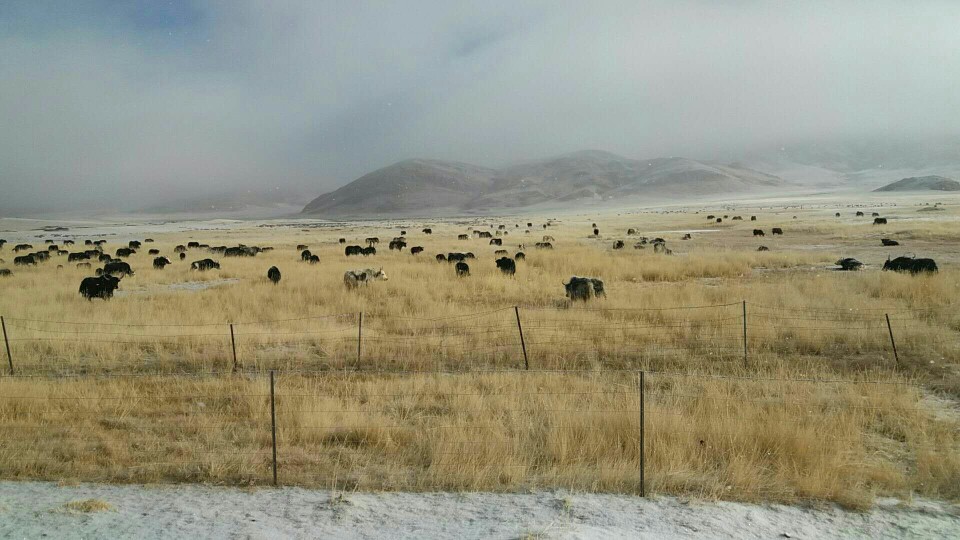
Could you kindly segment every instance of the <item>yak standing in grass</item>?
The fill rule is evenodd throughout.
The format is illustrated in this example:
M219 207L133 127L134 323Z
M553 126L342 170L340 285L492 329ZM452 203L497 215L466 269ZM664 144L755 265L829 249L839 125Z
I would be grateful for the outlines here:
M85 298L92 301L93 298L107 299L112 298L114 292L118 287L121 279L107 274L97 277L88 277L83 279L79 288L79 293Z
M205 271L213 269L220 269L220 264L212 259L207 258L193 262L191 265L191 270Z
M516 271L516 265L514 260L507 257L502 257L496 260L496 264L497 268L501 270L501 272L507 275L514 275Z
M455 267L456 275L459 277L466 277L470 275L470 269L467 263L461 261L457 263Z
M165 257L158 257L153 260L153 268L161 270L167 265L171 264L171 261Z
M605 292L602 280L594 278L582 278L574 276L570 278L569 282L564 284L566 295L570 300L577 300L586 301L593 297L605 297Z
M275 265L268 270L267 275L268 279L275 285L280 281L281 277L281 272Z
M938 272L938 267L934 260L929 258L898 257L894 259L886 261L883 266L883 270L890 270L900 272L908 272L912 274L916 274L925 272L930 273L934 273Z
M840 266L840 269L844 271L854 271L859 270L863 267L863 263L854 258L843 258L835 262L836 265Z
M347 289L355 289L361 285L365 285L372 281L379 280L389 280L382 268L378 269L370 269L347 271L344 275L344 283Z

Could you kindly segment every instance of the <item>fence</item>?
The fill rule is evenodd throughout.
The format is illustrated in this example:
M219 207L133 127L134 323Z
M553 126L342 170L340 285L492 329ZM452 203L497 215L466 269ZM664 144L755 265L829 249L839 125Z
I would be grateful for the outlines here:
M666 372L509 370L465 373L391 373L319 372L160 376L154 375L44 378L19 376L0 379L0 474L7 478L153 482L182 481L240 484L288 484L346 489L462 490L505 490L556 488L634 493L686 493L733 498L854 500L863 490L914 489L933 495L949 491L960 440L954 428L937 422L922 405L920 388L906 382L729 377Z
M715 305L636 309L513 307L434 318L397 317L372 313L347 313L274 320L195 324L164 323L126 324L110 321L55 321L1 316L9 373L56 373L113 371L198 372L252 369L396 369L403 370L472 369L496 367L582 369L599 365L610 368L675 368L693 356L714 363L749 367L753 362L775 361L784 356L857 359L866 365L894 366L902 362L960 361L960 323L949 310L847 310L762 306L743 301Z

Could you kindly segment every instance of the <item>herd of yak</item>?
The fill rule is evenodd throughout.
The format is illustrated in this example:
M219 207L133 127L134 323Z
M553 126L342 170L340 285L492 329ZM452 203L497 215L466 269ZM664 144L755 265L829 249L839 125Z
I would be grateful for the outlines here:
M46 240L48 249L30 252L35 248L29 244L18 244L12 249L16 253L27 252L14 258L14 264L18 266L32 266L48 260L54 256L65 256L68 262L76 262L78 268L90 269L93 260L103 266L95 270L96 275L82 279L78 292L88 299L98 298L109 299L119 286L121 278L134 275L133 268L122 259L137 253L144 243L152 243L153 239L146 239L141 242L135 240L116 250L114 255L104 253L105 240L85 240L85 251L73 251L63 249L51 240ZM241 245L233 247L221 246L212 247L198 242L175 246L174 253L184 262L190 249L204 250L227 257L253 257L274 248ZM601 279L574 276L565 284L566 296L572 300L585 300L606 295ZM883 270L912 273L937 272L937 264L930 258L898 257L884 263ZM348 270L344 275L344 283L347 289L353 289L374 281L387 279L386 273L381 269ZM465 277L471 275L468 261L476 258L473 253L448 252L435 255L437 262L453 264L456 276ZM526 260L522 243L512 259L504 249L495 250L495 266L505 275L515 275L518 261ZM365 238L366 246L344 245L345 257L376 255L379 237ZM504 225L500 225L496 231L470 230L475 238L488 239L491 246L503 246L503 237L509 234ZM672 254L663 238L640 237L633 247L640 250L651 244L657 253ZM191 262L191 270L202 271L220 269L220 263L209 257ZM307 245L297 245L301 261L312 264L320 263L319 256L312 253ZM160 270L173 263L157 249L149 249L148 253L155 256L152 267ZM852 258L842 258L835 263L843 270L860 270L864 264ZM406 231L401 231L400 235L389 242L389 249L400 251L407 247ZM540 242L535 243L536 249L552 249L555 238L545 234ZM281 280L281 271L275 266L268 269L267 278L275 285ZM424 252L423 246L412 246L409 251L413 256ZM899 242L885 238L881 240L883 246L898 246ZM874 213L874 224L884 225L887 220ZM615 251L625 246L624 240L616 240L612 246ZM729 216L718 217L710 214L707 219L718 223ZM0 277L13 275L11 270L0 267ZM593 237L599 237L600 232L595 222L592 226ZM776 227L771 229L772 235L783 235L783 229ZM753 236L765 236L763 229L753 229ZM74 240L63 240L63 248L74 246ZM458 234L458 240L470 240L470 234ZM636 236L637 230L627 229L627 236ZM422 233L432 235L432 229L424 228ZM6 241L0 238L0 250L4 249ZM768 251L767 246L759 246L758 251ZM339 244L346 245L346 239L340 237ZM689 240L692 236L686 233L682 240ZM550 227L551 221L542 225L544 229ZM732 220L742 220L742 216L734 216ZM863 212L857 211L856 216L864 216ZM756 221L756 216L751 216L751 221Z

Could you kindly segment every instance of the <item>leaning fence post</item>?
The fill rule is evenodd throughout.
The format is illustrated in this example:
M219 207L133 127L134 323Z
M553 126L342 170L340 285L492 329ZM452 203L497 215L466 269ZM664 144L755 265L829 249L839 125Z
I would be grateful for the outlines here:
M358 329L357 352L357 359L356 366L359 371L360 366L361 356L362 330L363 314L361 310L358 315Z
M742 323L743 345L743 356L744 366L746 369L748 360L747 337L747 321L746 302L744 299L742 302Z
M234 329L234 325L232 323L229 325L230 331L231 343L232 347L233 361L233 370L235 373L238 369L238 364L236 348L235 339Z
M276 425L275 402L275 370L270 370L270 395L271 417L272 443L272 461L273 483L275 487L278 483L277 464L277 442Z
M886 322L888 329L889 335L895 358L896 365L899 367L899 360L898 353L892 330L891 322L890 321L889 314L885 314Z
M525 366L525 370L529 370L529 364L528 357L523 334L522 327L519 315L519 310L517 306L515 306L515 312L521 345L523 353Z
M6 328L4 318L0 315L0 326L2 326L2 331L6 349L6 353L8 360L10 375L14 375L14 369L12 361L12 357Z
M644 383L645 375L644 371L640 371L638 387L639 395L639 443L640 479L640 493L641 497L645 497L645 414Z

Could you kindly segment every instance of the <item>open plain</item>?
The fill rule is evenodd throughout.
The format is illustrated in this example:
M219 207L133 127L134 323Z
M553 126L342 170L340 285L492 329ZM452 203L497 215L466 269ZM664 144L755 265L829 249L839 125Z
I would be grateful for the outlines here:
M865 509L879 496L960 498L960 309L960 197L894 195L860 200L761 201L574 214L354 222L288 220L179 223L59 223L68 230L39 231L44 223L2 219L0 237L9 241L0 255L14 275L0 279L0 299L14 376L0 378L0 476L9 479L130 482L198 482L237 485L270 484L275 461L280 484L345 489L509 491L562 488L584 491L675 495L757 502L828 501ZM133 269L110 300L84 300L78 283L94 273L56 255L34 267L13 266L11 248L18 243L80 251L85 239L106 239L105 253L152 238L126 260ZM606 296L576 303L565 298L563 285L572 275L603 279ZM885 259L906 254L936 259L938 273L916 275L881 270ZM230 257L193 247L181 262L174 246L188 244L273 247L252 257ZM348 290L344 271L381 267L388 278ZM494 263L497 249L525 253L512 276L501 273ZM471 251L469 277L435 255ZM344 256L345 245L365 245L367 237L379 237L376 256ZM221 263L218 270L191 271L190 262L210 257ZM866 265L859 271L839 271L834 262L852 256ZM155 270L148 249L157 249L173 263ZM303 262L298 245L306 245L320 262ZM405 236L407 248L389 250L390 239ZM488 232L504 244L496 247L472 231ZM266 276L271 265L283 273L276 286ZM660 237L672 254L655 252L652 240ZM888 218L888 225L873 225L872 211ZM897 239L899 246L882 247L881 238Z

